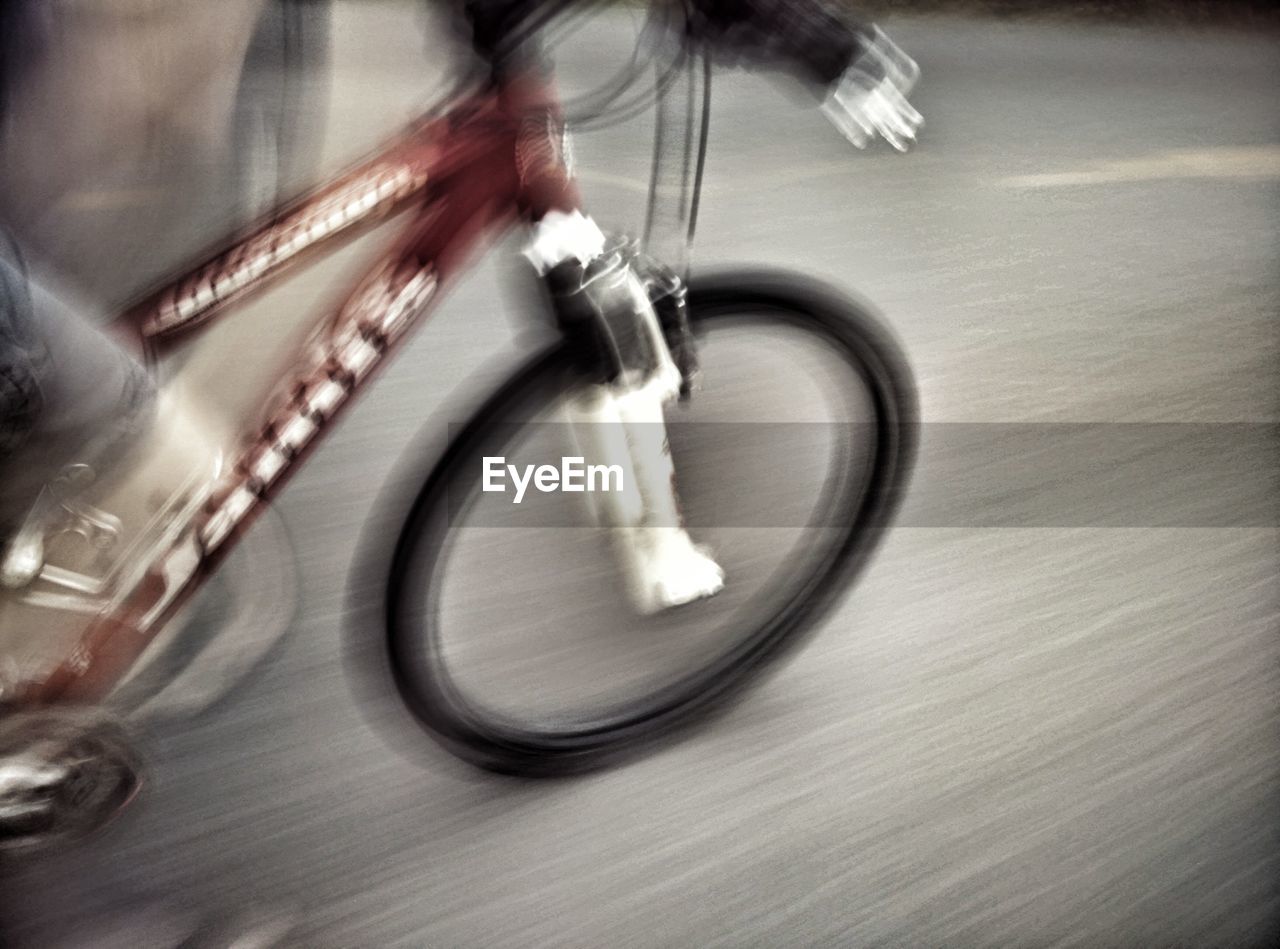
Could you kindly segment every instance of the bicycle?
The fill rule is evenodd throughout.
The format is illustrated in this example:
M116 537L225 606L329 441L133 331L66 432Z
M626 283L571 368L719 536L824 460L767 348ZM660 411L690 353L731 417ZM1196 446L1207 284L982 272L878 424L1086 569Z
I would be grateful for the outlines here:
M315 316L307 343L283 351L283 372L264 371L229 432L219 433L199 404L175 385L163 387L164 407L135 460L73 495L54 492L44 514L26 526L7 558L38 554L38 567L0 596L0 628L33 629L69 644L43 669L5 687L0 755L13 751L23 734L44 728L43 754L10 761L0 776L0 827L15 847L82 834L118 811L138 791L140 765L122 724L89 710L109 705L114 690L235 544L483 244L576 194L565 158L563 113L548 79L522 72L428 112L368 158L321 187L267 215L121 315L117 325L130 330L153 367L218 324L220 319L298 267L397 217L394 239L335 311ZM652 251L664 228L675 232L674 271L628 250L627 266L644 270L651 309L628 317L647 321L671 309L685 313L702 351L725 339L793 336L846 371L844 403L865 407L869 422L829 427L839 439L803 538L787 551L790 564L764 577L754 598L738 604L718 641L660 684L642 681L636 696L575 717L558 712L525 720L476 700L451 666L438 609L444 568L475 504L483 459L535 431L529 414L581 389L581 369L564 339L535 354L463 425L424 481L399 532L386 582L379 638L387 669L405 707L437 742L468 762L499 772L547 775L594 769L721 708L813 631L870 558L900 499L914 456L916 404L909 368L894 337L870 311L821 284L773 271L739 271L689 279L686 252L695 230L709 132L710 60L684 45L641 96L611 93L614 115L657 103L658 122L644 246ZM682 182L669 205L659 199L675 158Z

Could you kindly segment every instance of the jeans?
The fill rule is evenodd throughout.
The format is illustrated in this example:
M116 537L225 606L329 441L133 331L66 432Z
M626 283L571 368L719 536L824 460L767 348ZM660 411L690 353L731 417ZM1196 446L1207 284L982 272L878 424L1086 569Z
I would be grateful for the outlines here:
M67 464L84 463L99 469L110 464L148 420L155 387L143 367L107 337L75 315L55 297L29 280L17 249L0 230L0 539L15 530L45 484Z

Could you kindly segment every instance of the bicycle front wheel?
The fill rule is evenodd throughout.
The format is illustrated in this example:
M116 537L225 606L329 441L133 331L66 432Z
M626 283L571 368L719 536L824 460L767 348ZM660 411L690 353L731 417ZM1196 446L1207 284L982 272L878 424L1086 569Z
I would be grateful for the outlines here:
M829 289L782 274L745 272L692 281L688 302L708 385L689 405L669 411L667 424L685 516L695 540L713 547L728 577L724 591L712 599L643 619L629 611L603 533L590 527L582 494L528 492L517 505L511 492L494 492L494 463L546 460L573 448L556 410L574 386L568 355L561 347L542 354L519 372L462 428L416 497L393 556L386 598L386 641L393 680L413 716L444 746L468 762L496 771L534 775L568 774L599 766L721 707L811 632L866 564L897 504L914 457L916 408L910 373L894 339L871 313Z

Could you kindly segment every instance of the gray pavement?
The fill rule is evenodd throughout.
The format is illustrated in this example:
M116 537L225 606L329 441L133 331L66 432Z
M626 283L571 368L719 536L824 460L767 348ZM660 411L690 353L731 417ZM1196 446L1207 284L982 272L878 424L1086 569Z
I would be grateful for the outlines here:
M411 483L400 454L429 419L432 445L519 357L525 317L499 260L482 263L297 479L279 506L299 557L301 607L284 647L231 702L198 721L156 726L148 736L155 778L136 809L101 838L6 875L3 910L17 945L94 945L103 917L156 901L218 914L259 901L302 910L302 946L402 946L1265 945L1277 928L1280 658L1277 527L1271 446L1215 481L1153 479L1133 504L1144 513L1121 527L1032 517L1008 527L930 525L967 463L946 439L926 442L905 527L892 532L872 567L805 651L735 710L646 758L589 778L534 784L473 773L403 725L390 698L365 694L350 663L352 609L376 598L378 582L356 564L360 531L392 531L390 508L375 503L384 482ZM872 300L899 332L917 373L926 422L1280 422L1277 253L1280 116L1274 108L1280 57L1272 37L1062 25L1005 26L933 18L899 23L895 34L925 70L917 101L929 124L914 154L854 153L818 116L763 79L735 74L719 80L697 265L746 260L799 268ZM441 86L447 60L428 55L406 5L339 5L327 164L361 153ZM643 204L648 127L641 121L578 141L584 180L597 217L634 230ZM625 26L617 19L595 29L562 67L571 83L615 64ZM1080 491L1081 504L1118 503L1097 465L1082 467L1098 484ZM1210 493L1215 511L1249 505L1248 518L1182 519ZM1045 461L1014 453L1008 463L1032 483ZM518 629L530 608L514 596L503 618Z

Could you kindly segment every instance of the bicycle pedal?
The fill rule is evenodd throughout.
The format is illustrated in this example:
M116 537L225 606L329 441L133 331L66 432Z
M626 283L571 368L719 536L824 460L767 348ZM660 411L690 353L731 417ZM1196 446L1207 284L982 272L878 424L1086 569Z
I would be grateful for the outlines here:
M84 837L108 823L134 799L143 781L142 760L133 747L132 737L119 721L103 711L68 707L9 714L0 725L0 852L31 851Z

